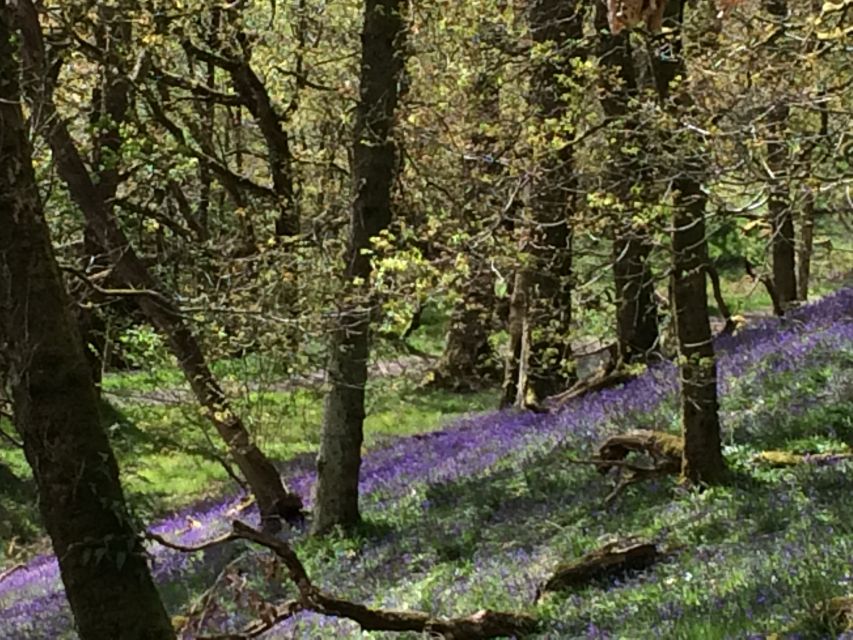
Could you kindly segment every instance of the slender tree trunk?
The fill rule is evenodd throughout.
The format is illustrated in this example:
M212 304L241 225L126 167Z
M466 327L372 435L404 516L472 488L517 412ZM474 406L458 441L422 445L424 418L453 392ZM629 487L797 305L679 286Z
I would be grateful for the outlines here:
M526 389L521 385L527 382L528 361L529 345L524 342L529 339L529 306L530 284L531 275L528 269L522 268L515 274L509 306L508 323L509 344L500 404L501 409L514 405L522 407L526 404Z
M555 149L549 144L542 152L530 199L531 215L531 266L527 312L530 337L528 370L525 378L535 402L564 389L576 377L571 366L571 320L572 232L569 219L573 208L576 186L573 151L570 144L563 142ZM545 123L562 120L570 115L565 99L564 78L573 75L572 59L580 55L585 3L562 0L531 0L528 6L530 29L534 43L549 49L545 55L533 62L530 101L540 122ZM522 361L511 356L507 361L506 380L519 379L518 371L510 370ZM549 141L555 139L557 133L551 130L548 134ZM527 390L521 390L516 397L528 397Z
M721 448L716 379L716 363L708 311L706 276L709 263L705 222L706 196L701 186L706 174L704 143L700 141L686 139L669 141L671 156L679 159L672 185L675 192L671 230L672 257L671 298L678 348L681 384L681 415L684 438L683 476L694 483L715 483L722 479L725 469ZM671 85L677 76L686 77L681 30L683 0L670 0L667 6L660 49L653 54L655 78L661 103L679 119L692 109L692 97L680 86L677 95L671 95Z
M358 488L365 409L364 403L369 349L370 309L369 293L370 257L363 251L370 247L371 239L389 226L391 219L391 191L396 171L396 152L393 134L393 126L404 62L403 55L404 21L401 14L404 4L401 0L366 0L362 36L362 54L360 76L360 94L354 134L353 173L354 198L346 269L349 297L335 327L330 359L329 376L332 386L326 399L322 439L317 462L318 474L313 532L320 534L336 526L350 527L359 521Z
M798 272L797 282L798 288L798 299L805 302L808 298L814 237L815 211L815 196L812 187L806 187L807 191L802 207L800 230L800 239L797 258Z
M142 312L166 339L196 397L227 446L257 500L265 529L276 530L280 527L279 516L293 523L302 518L300 498L286 490L276 469L253 442L241 419L233 412L225 395L209 368L197 339L173 300L160 291L159 285L138 256L119 225L110 206L102 200L100 191L96 188L63 119L56 112L50 87L38 85L45 76L44 51L38 16L31 0L22 0L19 4L23 37L25 61L34 101L52 124L47 136L59 174L66 183L71 197L80 209L115 267L116 277L128 286L140 290L136 300Z
M638 154L630 155L623 151L628 146L645 148L641 122L630 114L630 100L638 96L636 76L631 50L630 32L624 31L617 35L610 34L608 25L606 0L599 0L596 4L595 24L599 34L599 56L605 73L601 103L605 114L616 126L612 148L613 159L608 177L617 198L629 210L617 211L613 232L613 260L618 358L623 362L643 361L658 347L659 335L653 276L649 262L652 242L646 229L631 222L630 201L637 200L636 189L645 189L643 158Z
M780 102L773 105L768 116L767 164L770 174L768 209L772 233L771 244L773 280L782 310L786 310L791 303L797 299L795 252L795 235L794 220L788 183L788 165L790 161L787 146L789 108L787 104ZM787 0L765 0L766 8L774 20L778 22L779 37L784 37L785 27L784 22L788 15Z
M5 344L9 383L12 389L15 423L38 489L40 511L55 553L81 640L166 640L176 637L148 570L145 551L130 522L120 484L117 464L101 424L94 384L53 254L36 187L17 83L19 68L11 31L14 15L10 6L0 6L0 164L0 301L0 336Z

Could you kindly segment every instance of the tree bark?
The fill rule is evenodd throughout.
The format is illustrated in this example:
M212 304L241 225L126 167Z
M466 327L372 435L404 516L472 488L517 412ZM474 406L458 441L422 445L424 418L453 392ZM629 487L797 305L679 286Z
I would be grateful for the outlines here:
M706 271L710 265L705 227L706 196L701 183L706 173L704 143L689 139L684 141L670 141L672 158L680 158L672 184L674 192L671 239L672 245L672 270L671 285L672 305L677 341L681 383L680 405L684 444L682 475L694 483L715 483L722 479L725 469L721 448L716 379L716 364L709 319L706 280ZM672 82L678 76L686 79L687 69L683 59L682 26L683 0L669 0L665 14L661 48L653 54L655 78L661 103L679 119L692 108L692 98L682 86L675 96L671 95Z
M358 486L365 411L364 402L369 350L370 308L369 294L370 258L364 250L369 248L371 239L387 228L391 220L391 191L396 172L397 153L392 135L400 81L404 65L403 56L404 22L401 12L405 3L400 0L365 0L360 77L360 97L355 122L352 176L355 193L351 214L351 224L346 269L348 297L334 329L328 374L332 386L326 399L322 439L317 462L318 475L313 530L317 535L337 526L350 527L359 521Z
M577 183L574 171L574 156L571 144L564 141L555 149L547 143L537 168L530 199L531 215L531 264L527 314L531 336L527 379L534 403L565 389L576 377L570 365L571 355L570 323L571 319L572 232L569 219L572 211ZM565 91L563 78L573 74L572 59L580 55L584 13L583 3L563 0L531 0L528 6L528 17L533 42L549 49L548 54L533 62L530 101L540 122L559 121L569 116L568 107L563 97ZM522 363L519 359L511 357L507 360L505 380L519 379L517 367ZM545 135L550 142L556 138L556 133L552 130ZM518 391L518 397L527 397L527 389Z
M0 167L0 329L14 405L14 420L38 489L40 512L55 552L80 639L165 640L176 637L148 570L145 550L131 524L119 480L118 466L100 422L97 396L91 374L71 312L71 302L65 291L53 254L35 182L18 87L19 67L12 39L13 8L0 6Z
M207 364L197 339L174 301L161 291L159 285L135 251L119 225L109 204L104 202L99 191L95 186L63 119L56 111L50 87L44 84L46 65L41 31L36 10L30 0L21 0L18 6L21 19L26 74L31 80L32 99L51 124L47 137L60 176L66 182L72 199L80 209L115 268L116 275L125 285L140 290L136 300L142 312L165 338L200 404L224 441L257 500L265 529L278 530L280 516L290 522L298 521L302 518L301 498L287 491L276 468L253 442L241 419L231 410L228 400Z
M630 200L637 198L631 194L637 189L645 190L647 182L641 156L628 154L623 151L626 146L645 148L641 121L630 113L630 100L638 96L637 81L631 50L630 32L624 31L617 35L611 34L608 24L606 0L599 0L596 5L595 24L599 34L598 53L605 72L601 102L605 114L617 126L611 151L613 158L607 176L616 196L629 209L616 212L613 233L613 261L618 359L626 363L646 360L658 346L659 336L657 317L658 312L654 294L654 280L649 261L652 245L647 229L631 222Z
M769 170L769 190L768 211L772 233L771 240L772 266L774 286L779 297L779 304L783 311L797 298L795 251L795 229L788 182L788 165L790 161L787 148L787 143L789 108L783 101L773 105L768 116L767 166ZM765 5L773 20L778 21L779 36L783 36L785 29L784 21L787 17L787 0L765 0Z

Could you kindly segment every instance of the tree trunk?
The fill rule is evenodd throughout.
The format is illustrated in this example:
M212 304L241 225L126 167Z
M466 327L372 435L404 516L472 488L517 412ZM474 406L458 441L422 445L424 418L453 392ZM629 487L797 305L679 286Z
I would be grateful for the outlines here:
M396 172L396 151L393 136L393 126L403 65L404 22L401 14L404 4L401 0L366 0L362 36L362 55L360 75L360 95L354 132L353 173L354 198L346 270L348 297L334 329L328 374L332 385L326 400L322 440L317 462L318 475L313 530L318 535L336 526L351 527L359 521L358 486L365 411L364 402L369 350L370 306L369 296L370 258L364 250L370 247L371 239L387 228L391 220L391 191Z
M0 15L0 181L0 322L13 398L15 422L38 489L40 511L55 553L81 640L164 640L176 637L148 570L146 553L130 521L120 483L117 464L100 421L97 396L87 362L53 254L36 187L17 83L19 71L11 30L14 14L10 6L1 6Z
M480 388L495 378L494 354L489 342L496 300L492 274L487 256L471 252L469 256L471 270L461 298L454 307L447 332L444 352L433 372L431 386L459 391L468 391ZM479 129L471 138L472 153L463 159L463 178L468 186L464 199L466 204L460 212L460 225L474 234L483 220L493 219L502 206L500 190L497 183L504 167L495 159L497 143L495 136ZM497 79L502 63L499 58L494 69L481 69L476 83L471 117L473 121L487 125L497 125L500 119L500 90ZM497 50L488 49L494 57L502 55Z
M509 345L500 405L501 409L515 405L522 408L526 403L526 390L519 383L525 383L528 369L527 355L530 347L525 342L529 337L529 312L530 274L528 269L522 268L515 275L510 301L508 323Z
M814 240L815 208L815 197L814 190L810 187L806 187L807 190L802 208L800 228L800 238L797 261L798 271L797 283L798 287L798 299L804 302L808 301L812 256Z
M779 304L783 311L797 298L795 252L795 230L788 181L788 165L790 161L787 148L787 143L789 108L787 104L779 102L771 107L768 119L767 164L770 175L768 210L772 234L771 243L773 282L779 298ZM784 35L784 22L787 17L787 0L764 0L767 11L778 24L780 35Z
M31 0L22 0L19 4L26 65L34 102L52 125L47 136L59 174L66 183L70 194L92 228L115 268L116 276L127 286L139 290L136 300L142 312L166 339L196 397L227 446L257 500L265 529L276 530L280 527L279 516L290 522L299 521L302 517L300 497L286 490L276 469L253 442L241 419L231 410L227 398L207 365L198 341L173 300L161 292L157 282L137 255L119 225L110 206L102 200L100 192L95 186L63 119L57 113L53 103L51 87L43 85L45 63L44 50L38 17Z
M493 353L489 341L495 300L492 277L486 265L477 264L464 290L463 297L455 306L451 316L445 342L445 347L441 358L432 372L431 387L458 391L471 391L482 388L489 380L494 381Z
M553 144L546 144L539 162L530 197L531 217L531 251L532 263L527 313L530 333L530 356L526 378L535 402L563 390L575 379L571 365L571 305L572 233L569 222L577 187L572 146L563 140L555 150ZM547 53L533 63L530 101L540 122L551 129L545 134L549 142L556 139L555 123L570 116L564 97L565 90L563 77L573 75L572 59L580 55L584 13L582 3L563 0L530 0L528 18L534 43L548 49ZM506 380L519 379L518 372L508 368L520 365L521 360L510 357L507 362ZM518 397L527 397L527 390L519 390Z
M672 305L678 348L681 384L681 414L684 443L682 475L694 483L714 483L721 481L725 468L721 448L716 379L716 364L709 319L706 282L706 273L709 263L705 222L706 197L701 182L706 175L705 154L702 141L689 140L669 142L672 158L679 158L672 185L675 192L672 220L672 268L671 287ZM692 98L681 85L676 96L670 96L672 82L678 76L686 78L681 30L683 5L681 0L670 0L666 11L660 52L666 51L666 55L653 54L655 78L661 102L678 120L692 108Z
M606 0L599 0L596 5L595 24L599 34L599 56L605 72L601 102L605 115L616 123L611 153L613 157L608 178L615 195L627 210L615 212L616 220L613 229L613 260L618 358L623 362L644 361L658 347L659 335L653 276L648 260L652 245L648 230L631 222L630 202L638 199L634 194L638 188L645 191L647 183L641 155L625 154L626 146L645 148L642 126L637 117L630 114L630 100L638 95L636 76L631 50L630 32L624 31L617 35L611 34L608 27Z

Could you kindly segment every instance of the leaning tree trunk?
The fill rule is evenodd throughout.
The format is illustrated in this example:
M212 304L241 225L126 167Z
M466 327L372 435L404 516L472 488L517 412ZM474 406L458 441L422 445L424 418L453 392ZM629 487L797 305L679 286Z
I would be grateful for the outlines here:
M143 544L131 525L119 479L118 466L100 422L97 394L53 253L36 186L17 83L19 72L16 47L12 39L13 9L0 5L0 168L0 295L0 333L13 400L15 424L38 489L40 512L60 566L60 572L81 640L156 640L176 637L151 577Z
M794 220L788 183L789 160L787 142L789 109L787 104L779 102L770 109L768 117L767 166L769 173L769 189L768 212L770 218L773 283L779 299L779 305L784 312L792 302L797 300L795 236ZM773 20L778 22L779 35L784 37L784 22L787 17L787 0L765 0L765 5Z
M535 402L564 389L575 377L570 365L571 353L570 330L571 318L572 232L569 220L577 187L572 146L564 141L553 148L558 136L554 125L571 115L565 100L565 77L574 74L572 59L580 55L584 13L582 2L563 0L532 0L528 5L530 29L533 41L547 51L533 62L530 100L539 121L548 129L548 139L539 162L530 197L531 219L530 239L531 263L527 315L530 339L529 358L508 357L505 380L525 379L529 389L517 389L516 398L527 398L529 390ZM527 367L526 375L520 376L519 366Z
M713 483L721 480L725 468L721 448L716 379L716 364L709 319L706 283L706 275L709 265L705 220L707 197L701 185L706 174L705 151L702 141L669 139L668 144L671 156L678 159L672 184L675 193L672 218L672 268L671 287L672 305L678 348L681 384L681 415L684 438L683 476L695 483ZM682 0L669 0L664 19L663 43L659 45L668 55L653 55L655 76L659 96L665 108L670 110L677 121L692 109L692 99L682 84L675 96L670 95L671 86L676 77L686 78L687 69L683 59L682 26Z
M227 446L256 498L265 529L278 530L280 516L292 523L302 518L302 502L298 496L287 491L276 468L253 442L241 419L231 409L227 398L207 364L197 339L174 301L160 290L159 284L138 256L116 220L114 213L96 188L64 121L57 112L52 97L52 87L45 85L45 53L37 12L31 0L21 0L18 6L21 19L24 56L34 102L50 125L47 136L59 174L66 183L71 197L78 206L114 265L116 277L127 286L137 290L136 300L142 312L166 339L196 397Z
M596 5L595 23L599 36L599 56L605 73L600 101L605 114L616 126L611 147L612 158L607 176L612 189L624 209L615 213L616 219L613 230L613 266L616 307L617 358L626 363L645 360L658 346L659 334L653 275L649 263L652 241L646 228L631 221L633 214L630 203L637 200L636 188L646 189L651 182L644 169L642 155L625 153L627 147L646 148L640 119L630 113L630 101L639 95L631 47L630 32L626 31L614 35L608 31L607 0L599 0Z
M396 156L393 127L403 66L404 22L401 14L404 4L401 0L365 0L360 77L360 94L354 133L353 174L354 197L346 270L348 297L334 329L329 368L331 388L326 399L322 439L317 462L318 473L313 530L317 535L337 526L349 527L359 522L358 491L369 349L370 307L369 297L370 259L365 250L370 247L371 239L387 228L391 220L391 191L396 172Z

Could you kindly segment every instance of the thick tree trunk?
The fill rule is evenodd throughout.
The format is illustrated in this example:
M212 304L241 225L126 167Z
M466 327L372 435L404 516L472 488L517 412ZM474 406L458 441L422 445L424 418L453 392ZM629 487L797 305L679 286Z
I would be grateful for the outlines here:
M771 245L773 280L781 309L786 310L792 302L797 300L795 236L794 221L788 182L788 165L790 161L788 156L787 143L789 107L780 101L771 108L768 119L767 164L769 171L769 190L768 211L772 233ZM787 0L765 0L766 9L778 24L780 35L784 36L784 22L787 17Z
M612 150L612 169L608 174L610 186L621 203L627 206L629 210L617 212L613 232L613 261L618 357L622 362L644 361L658 346L659 335L653 276L648 260L651 249L651 241L647 230L631 222L630 202L637 199L632 193L646 185L641 156L626 154L623 150L628 146L644 148L642 126L638 119L630 114L630 100L637 96L637 82L631 51L630 33L626 30L617 35L611 34L608 25L606 0L599 0L596 5L595 25L599 33L599 56L605 71L609 72L603 82L601 102L604 112L616 125Z
M44 51L37 13L30 0L23 0L19 3L24 45L24 53L35 101L52 125L47 136L59 174L66 183L72 198L84 215L115 268L116 277L127 285L141 291L136 299L142 312L166 339L196 397L227 446L257 500L265 528L275 530L280 527L279 516L292 523L301 519L301 499L287 491L275 467L255 445L241 420L231 409L224 393L207 365L198 341L174 302L159 290L158 284L138 256L117 222L111 209L95 186L63 119L56 112L50 89L35 83L44 77Z
M176 637L148 570L146 553L130 522L120 484L117 464L101 425L95 388L53 254L35 182L17 84L18 73L17 56L12 40L13 9L0 6L0 133L0 201L0 328L14 404L15 426L20 435L38 490L40 511L55 552L80 639L164 640Z
M329 368L331 388L326 399L322 440L317 462L318 474L313 531L319 535L336 526L350 527L359 521L358 486L365 410L364 402L369 350L370 306L369 296L370 258L363 250L369 248L371 239L387 228L391 220L391 191L396 171L396 151L393 136L393 126L403 65L404 22L401 14L404 4L401 0L366 0L362 36L362 55L360 77L360 98L357 110L353 159L353 182L355 197L352 208L346 275L349 295L334 331Z
M676 191L672 223L673 277L673 298L672 305L678 342L681 380L681 411L684 441L683 475L694 482L713 483L721 479L724 469L721 447L716 380L716 363L709 320L706 285L706 268L709 264L704 218L707 199L702 189L699 177L704 168L700 158L685 161L682 176L676 179L673 185Z
M489 342L495 298L491 273L480 265L475 265L476 271L467 283L462 299L455 306L449 322L443 355L432 372L431 387L459 391L472 391L480 388L494 380L495 367L492 361L493 353Z
M671 287L672 305L678 348L681 383L681 416L684 441L683 476L694 483L715 483L722 479L725 468L721 447L716 380L716 364L709 319L706 282L706 272L709 266L705 220L706 197L701 184L706 172L702 142L690 140L689 144L671 145L672 157L680 158L672 184L675 193L672 220L672 268ZM678 119L690 110L693 101L682 86L676 96L670 96L671 85L676 76L686 77L687 70L682 57L682 0L670 0L664 20L663 42L659 45L666 55L653 54L656 84L661 101Z

